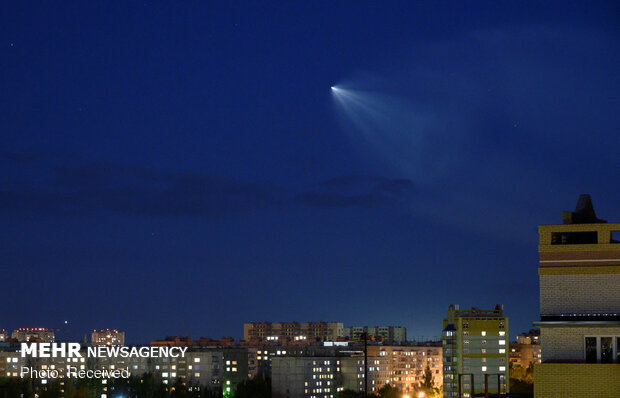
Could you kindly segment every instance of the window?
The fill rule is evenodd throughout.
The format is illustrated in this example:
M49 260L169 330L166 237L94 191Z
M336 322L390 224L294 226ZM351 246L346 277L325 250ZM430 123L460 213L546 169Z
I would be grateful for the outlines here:
M552 233L552 239L551 244L554 245L587 244L598 244L598 233L595 231L585 231L583 232L556 232Z
M600 338L601 344L601 363L613 363L613 341L612 337L602 337Z
M586 336L584 343L584 358L586 363L620 363L620 336Z
M597 361L597 341L596 337L586 337L585 340L585 359L586 363L596 363Z

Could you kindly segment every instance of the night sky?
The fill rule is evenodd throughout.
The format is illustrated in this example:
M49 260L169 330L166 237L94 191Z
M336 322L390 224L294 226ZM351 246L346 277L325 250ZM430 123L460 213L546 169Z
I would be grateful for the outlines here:
M464 2L218 2L196 1L40 2L3 1L0 11L0 257L3 304L0 308L0 329L39 326L61 329L60 337L77 339L96 327L126 330L128 342L139 343L171 335L242 337L243 322L327 320L355 324L407 326L409 339L439 336L449 303L489 308L500 302L510 318L511 336L529 329L538 316L537 224L561 223L561 211L574 209L579 193L590 193L599 218L620 221L619 135L620 121L620 8L617 2L546 3L518 1ZM338 101L330 87L340 87L352 100Z

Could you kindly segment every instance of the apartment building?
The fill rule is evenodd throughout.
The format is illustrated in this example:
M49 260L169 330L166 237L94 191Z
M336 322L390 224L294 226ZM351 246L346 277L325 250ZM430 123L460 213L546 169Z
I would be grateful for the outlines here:
M562 213L562 224L539 226L539 244L540 320L533 325L540 328L542 363L534 366L534 394L536 398L573 397L588 397L605 398L618 397L620 389L620 236L620 223L609 223L597 217L589 195L580 195L575 211Z
M352 326L343 328L343 336L345 339L358 340L362 340L365 333L370 340L382 341L386 344L404 344L407 340L407 332L405 327L395 326L376 326L372 327L366 326Z
M423 382L428 367L433 377L433 381L436 388L441 388L443 381L443 348L437 344L432 345L400 346L368 346L369 365L369 370L372 370L372 376L368 376L371 387L368 392L375 392L388 383L405 393L413 393L419 384Z
M271 323L267 322L259 323L250 323L244 324L244 340L246 344L251 345L269 344L274 345L305 345L315 342L332 341L336 341L343 336L343 324L338 322L324 322L303 322Z
M363 353L349 355L338 354L326 356L283 356L274 358L272 364L272 398L333 398L337 393L345 390L364 391L365 386L364 379L365 374Z
M461 311L457 305L450 305L448 309L448 316L443 321L443 360L444 394L445 398L461 397L470 398L479 393L507 393L509 388L508 384L509 374L508 366L509 360L507 339L509 335L508 330L508 318L504 316L502 306L498 305L493 310L483 310L476 308Z
M11 337L19 342L42 342L51 343L55 341L55 334L53 330L45 328L21 328L13 331Z
M188 348L184 357L127 358L118 357L108 358L88 358L85 351L81 352L83 358L65 358L61 357L51 358L22 358L17 344L0 351L0 374L4 377L12 377L19 378L21 367L28 367L38 371L57 370L58 374L57 382L64 383L67 378L67 365L82 370L128 370L132 377L142 377L147 373L151 374L157 382L172 386L179 380L192 389L208 388L213 390L222 391L224 397L232 396L238 384L246 380L248 375L247 348L242 347L228 348ZM99 387L95 392L100 398L109 398L108 379L98 379ZM39 378L33 379L35 391L53 382L53 379Z
M123 346L125 343L125 333L121 331L110 329L104 329L100 330L94 330L91 334L91 345L96 346Z
M541 362L540 330L533 329L526 333L517 334L517 341L509 343L509 361L512 366L518 366L526 369L533 364Z

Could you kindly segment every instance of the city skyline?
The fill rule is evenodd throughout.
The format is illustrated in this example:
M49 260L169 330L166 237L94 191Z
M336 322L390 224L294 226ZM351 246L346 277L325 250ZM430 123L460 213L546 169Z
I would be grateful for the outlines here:
M377 3L293 3L234 5L214 4L42 3L36 8L13 2L0 6L0 129L3 143L0 152L0 263L3 267L3 292L12 302L0 309L1 328L40 327L63 330L69 339L80 340L89 330L110 327L125 331L130 344L173 335L241 338L244 322L326 320L352 325L403 325L411 336L439 336L447 306L491 308L502 303L511 325L511 340L539 318L537 225L561 223L560 212L573 210L579 194L590 193L599 218L620 221L620 189L617 180L617 108L620 14L614 2L584 3L492 2L432 4L396 2L389 8Z

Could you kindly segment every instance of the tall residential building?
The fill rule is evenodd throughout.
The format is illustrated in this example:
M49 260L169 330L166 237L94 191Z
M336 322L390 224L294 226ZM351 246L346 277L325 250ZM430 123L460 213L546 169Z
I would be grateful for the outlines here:
M0 342L3 342L7 340L8 339L8 335L5 329L0 329Z
M101 346L99 345L108 346L123 346L125 342L125 333L116 330L106 329L100 330L94 330L91 334L91 345L96 346Z
M540 330L533 329L526 333L517 334L517 342L511 342L509 346L510 347L509 356L511 365L515 366L519 366L526 369L531 365L541 362L540 335Z
M608 223L597 218L589 195L580 195L575 212L562 212L563 225L539 225L539 239L540 321L534 324L541 329L541 345L542 363L535 366L534 379L534 393L536 398L567 397L588 397L607 398L620 397L620 239L615 234L620 233L620 223Z
M443 321L443 354L444 398L461 397L472 397L476 394L485 392L485 388L489 393L508 393L508 383L509 373L508 366L509 358L507 350L508 328L508 318L504 316L502 307L498 305L492 310L482 310L475 308L468 310L459 310L458 306L450 305L448 309L448 316Z
M382 341L387 344L402 344L406 342L407 336L406 328L397 326L376 326L372 327L366 326L353 326L351 327L345 327L343 331L344 337L349 339L358 340L364 339L363 338L364 333L367 333L369 339L378 340Z
M21 328L13 331L12 338L17 340L19 342L43 342L50 343L55 341L55 334L53 330L45 328Z
M246 344L257 345L265 343L269 344L278 345L298 344L303 345L312 342L331 341L335 341L343 336L343 323L333 322L309 322L301 323L297 322L275 323L264 322L262 323L252 323L244 324L244 339Z

